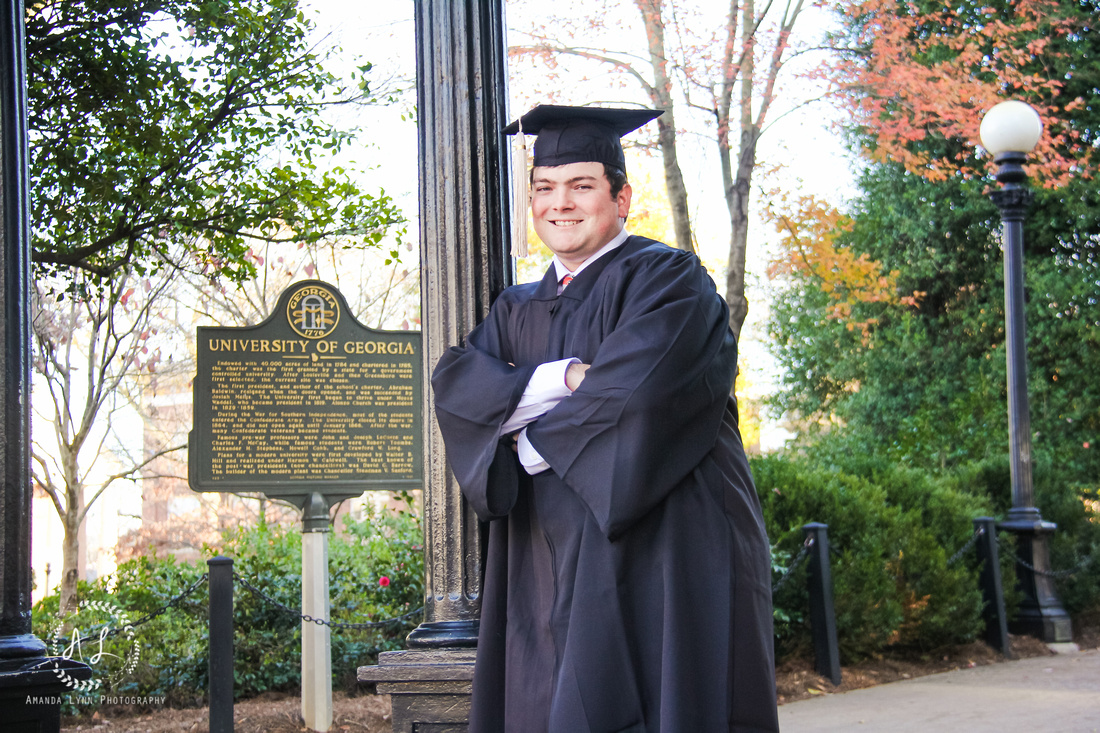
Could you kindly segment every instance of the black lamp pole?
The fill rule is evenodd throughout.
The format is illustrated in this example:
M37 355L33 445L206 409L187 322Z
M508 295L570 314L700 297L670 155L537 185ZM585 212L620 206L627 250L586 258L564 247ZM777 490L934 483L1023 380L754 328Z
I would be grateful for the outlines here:
M29 237L27 104L25 69L24 4L15 0L0 0L0 304L0 494L0 716L0 729L54 733L60 729L61 694L68 689L61 681L63 675L70 683L89 678L88 666L46 657L47 645L32 632L31 585L30 358L30 258Z
M1010 626L1014 632L1035 636L1049 643L1072 641L1072 634L1069 616L1062 607L1053 584L1049 552L1049 540L1056 527L1053 523L1045 522L1035 504L1032 478L1032 449L1027 380L1025 302L1023 267L1023 222L1033 196L1025 185L1027 177L1023 167L1027 155L1026 151L1004 150L995 152L994 162L999 166L996 178L1002 187L990 194L1000 211L1003 228L1003 240L1009 440L1010 446L1012 507L999 527L1016 534L1018 560L1016 568L1018 585L1024 595L1018 614Z
M1031 191L1025 187L1026 174L1023 168L1026 157L1025 153L1011 151L999 153L994 160L999 166L996 178L1003 188L991 192L991 198L1002 214L1003 242L1008 407L1011 473L1012 507L1008 515L1008 522L1032 524L1042 521L1039 510L1034 506L1031 453L1031 436L1027 379L1025 301L1023 271L1023 222L1033 198Z

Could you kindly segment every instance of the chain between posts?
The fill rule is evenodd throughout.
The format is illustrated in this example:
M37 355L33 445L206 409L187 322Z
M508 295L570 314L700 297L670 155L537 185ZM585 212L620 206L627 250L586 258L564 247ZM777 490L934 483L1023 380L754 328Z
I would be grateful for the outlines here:
M814 542L813 537L807 537L803 544L802 548L792 561L782 576L773 584L772 589L773 594L779 591L789 580L795 571L807 557Z
M1071 576L1083 569L1093 560L1092 554L1083 558L1078 557L1076 564L1072 568L1058 571L1043 571L1036 568L1030 563L1020 558L1013 548L1006 547L998 535L997 542L1002 548L1010 550L1016 561L1030 570L1041 575L1058 579ZM807 539L798 555L794 559L788 568L772 587L772 592L775 593L785 585L798 567L805 559L812 544L812 539ZM984 533L984 528L976 530L966 542L947 561L947 565L952 565L970 551ZM836 548L830 548L833 552Z
M334 622L313 617L288 606L273 598L235 572L232 577L250 591L287 613L298 616L304 621L327 626L335 630L364 630L382 627L391 624L405 621L418 615L423 611L423 606L397 617L374 622L353 623L349 622ZM173 608L177 607L209 580L209 573L202 573L190 586L159 608L124 626L112 629L102 634L94 633L78 639L77 643L83 644L112 638L128 630L132 630L153 620Z
M335 630L368 630L408 620L422 613L423 606L397 617L373 622L336 622L311 616L280 602L263 591L235 572L233 578L254 594L285 612L299 617L302 621L327 626ZM120 628L114 628L101 635L90 635L79 639L79 644L113 637L127 630L136 628L149 622L179 605L208 581L208 574L204 573L186 589L159 608ZM1015 552L1015 548L1006 546L997 535L998 546L1009 550L1017 562L1033 572L1048 577L1059 579L1072 576L1084 568L1095 558L1091 555L1078 559L1075 565L1068 569L1056 571L1042 571L1023 559ZM772 592L776 593L787 583L809 554L814 540L807 537L802 547L783 574L772 586ZM954 553L947 563L954 564L970 550L984 533L984 529L977 529L962 547Z
M116 636L128 630L134 629L153 620L171 609L179 606L182 601L199 589L208 579L208 574L204 573L186 589L158 609L147 614L135 621L118 628L113 628L101 635L94 634L77 639L76 643L81 644L108 639Z
M418 615L424 610L420 607L400 616L375 622L334 622L329 620L316 618L280 602L263 591L235 572L233 578L251 592L286 613L297 616L303 621L329 627L335 630L364 630L378 628L410 619Z
M948 559L947 564L952 565L956 562L968 551L972 548L984 533L984 528L978 528L972 535L966 543Z
M1077 561L1073 567L1067 569L1054 571L1047 571L1039 569L1019 556L1014 547L1009 547L1004 544L999 536L997 536L997 542L1000 547L1010 551L1015 561L1029 570L1038 575L1055 579L1060 579L1072 576L1084 568L1094 559L1094 555L1088 555L1083 558L1075 554Z

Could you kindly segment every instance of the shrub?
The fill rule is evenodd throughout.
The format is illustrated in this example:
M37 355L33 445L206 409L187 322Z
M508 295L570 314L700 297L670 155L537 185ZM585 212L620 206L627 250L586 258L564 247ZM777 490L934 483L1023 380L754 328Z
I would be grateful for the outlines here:
M416 611L423 603L423 563L419 520L411 507L401 512L370 510L363 520L346 519L344 532L330 534L329 557L331 621L346 623L363 623L398 618ZM120 679L111 692L164 696L173 705L201 704L208 689L208 586L204 583L185 599L136 629L142 659L136 670ZM300 684L301 620L235 582L234 603L234 693L238 699L270 690L296 690ZM218 547L207 547L207 555L232 557L235 572L263 593L293 610L301 607L301 533L299 528L262 523L227 531ZM132 558L119 566L115 574L78 586L79 599L108 601L128 612L132 622L165 606L206 572L206 562L177 562L172 556ZM376 628L334 630L332 635L333 685L353 690L356 667L376 661L379 651L403 647L404 636L420 621L414 613L408 618ZM52 594L33 608L34 631L42 637L58 624L58 596Z
M947 562L956 549L962 547L973 534L971 519L982 514L982 502L948 482L937 482L918 472L871 463L846 467L807 457L771 456L754 459L752 465L770 537L781 553L796 554L803 540L802 525L816 521L829 525L838 638L845 662L852 662L892 646L906 646L924 650L973 639L981 628L981 600L973 561ZM812 643L803 610L808 602L804 580L795 578L776 595L777 619L790 618L797 622L776 624L779 654L808 653Z

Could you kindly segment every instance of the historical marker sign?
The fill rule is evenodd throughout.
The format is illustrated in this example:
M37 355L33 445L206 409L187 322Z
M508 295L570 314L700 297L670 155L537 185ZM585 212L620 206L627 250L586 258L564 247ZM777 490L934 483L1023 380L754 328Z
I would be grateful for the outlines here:
M421 336L419 332L374 330L357 323L337 289L320 281L302 281L284 291L272 316L255 327L199 327L194 402L194 424L189 443L189 484L196 491L261 492L270 496L296 498L320 491L327 496L354 496L370 489L421 488L423 473L421 420L422 400Z

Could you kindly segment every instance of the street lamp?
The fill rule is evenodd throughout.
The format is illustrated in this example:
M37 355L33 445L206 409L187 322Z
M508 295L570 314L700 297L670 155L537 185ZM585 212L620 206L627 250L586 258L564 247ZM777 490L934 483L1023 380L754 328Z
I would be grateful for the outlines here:
M1032 478L1031 439L1027 378L1023 264L1023 221L1033 195L1025 186L1027 176L1023 166L1028 154L1038 142L1042 133L1042 120L1033 108L1021 101L1005 101L994 106L983 118L980 129L981 143L999 166L996 177L1003 187L992 192L991 198L1002 214L1003 238L1008 408L1011 473L1012 507L1000 527L1017 536L1017 579L1025 597L1012 626L1012 631L1036 636L1047 642L1070 642L1072 637L1070 620L1057 597L1050 571L1049 540L1056 525L1044 521L1034 503Z

